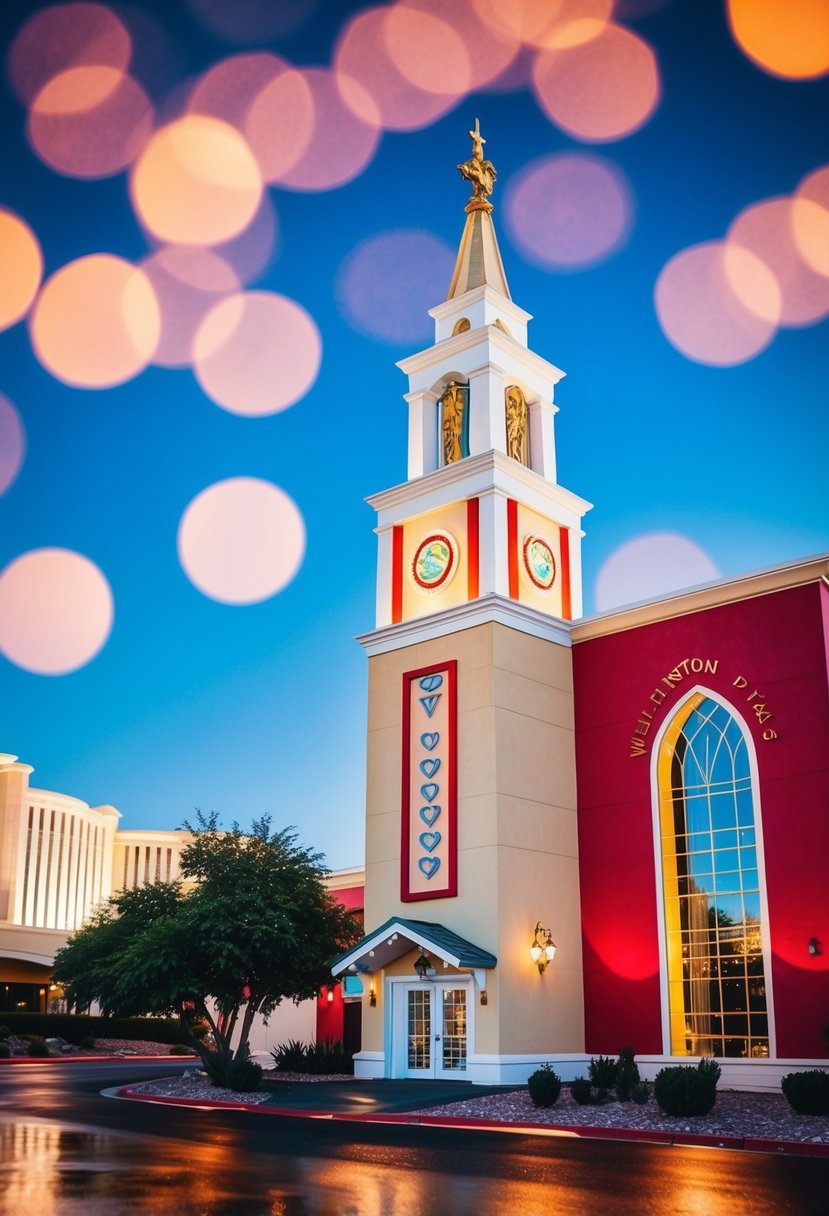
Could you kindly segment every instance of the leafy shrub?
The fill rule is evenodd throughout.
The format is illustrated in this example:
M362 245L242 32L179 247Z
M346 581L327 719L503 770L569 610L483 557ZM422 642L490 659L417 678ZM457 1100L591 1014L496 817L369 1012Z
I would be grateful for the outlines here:
M213 1052L204 1063L205 1070L215 1086L236 1092L251 1093L258 1089L262 1074L262 1067L249 1058L235 1059L221 1057Z
M797 1073L791 1073L783 1077L781 1083L782 1091L790 1105L798 1113L808 1115L829 1115L829 1073L818 1068Z
M9 1038L13 1034L12 1030L6 1025L0 1025L0 1041L4 1041Z
M0 1040L0 1058L9 1058L11 1055L11 1049L8 1044L8 1043L3 1040Z
M712 1079L710 1069L690 1066L674 1066L663 1068L656 1076L654 1086L654 1095L659 1106L666 1114L678 1116L700 1116L708 1113L716 1102L716 1080Z
M87 1050L94 1049L96 1045L96 1040L93 1034L86 1034L77 1046Z
M285 1044L281 1044L271 1051L275 1069L282 1072L294 1072L313 1075L342 1074L353 1074L354 1066L352 1054L346 1052L341 1041L323 1040L309 1045L296 1040L290 1040Z
M618 1061L600 1055L598 1058L591 1059L588 1069L589 1080L597 1089L610 1090L615 1084L619 1068Z
M629 1093L629 1099L639 1105L645 1105L649 1097L649 1090L648 1085L644 1082L640 1081L631 1086Z
M32 1012L10 1012L3 1015L11 1035L35 1034L44 1037L60 1037L79 1047L89 1035L94 1039L126 1039L167 1043L186 1042L186 1036L178 1018L122 1018L81 1014L44 1014Z
M51 1053L49 1047L44 1038L35 1035L25 1036L28 1038L27 1055L30 1057L49 1057Z
M577 1077L570 1084L570 1090L573 1097L577 1104L582 1105L594 1105L598 1103L599 1098L589 1079L582 1077Z
M640 1084L640 1076L638 1066L635 1062L635 1054L632 1048L624 1047L620 1050L615 1085L615 1092L617 1099L621 1102L626 1102L632 1100L633 1089Z
M698 1071L703 1075L708 1077L715 1087L721 1076L721 1067L715 1058L706 1056L701 1058L697 1066Z
M536 1107L550 1107L557 1101L561 1088L561 1080L550 1065L544 1065L529 1076L528 1083L530 1097Z
M169 1055L175 1056L194 1055L193 1049L184 1044L177 1043L172 1045L169 1050Z

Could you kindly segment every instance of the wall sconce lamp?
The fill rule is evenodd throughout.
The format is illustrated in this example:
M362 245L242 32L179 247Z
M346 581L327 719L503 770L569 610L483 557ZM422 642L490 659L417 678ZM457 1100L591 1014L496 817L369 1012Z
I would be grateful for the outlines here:
M328 986L327 993L327 1000L328 1004L332 1004L334 1000L334 990L333 986Z
M421 950L420 954L414 964L414 969L420 980L424 980L429 972L430 968L430 961Z
M556 951L556 946L552 939L550 930L543 927L539 920L536 925L532 944L530 950L532 960L538 968L540 974L544 973L549 963L553 961Z
M814 936L811 936L808 942L807 947L809 955L814 956L818 956L822 954L822 949L820 941Z
M373 981L369 991L369 1003L371 1007L376 1007L377 1000L375 987Z

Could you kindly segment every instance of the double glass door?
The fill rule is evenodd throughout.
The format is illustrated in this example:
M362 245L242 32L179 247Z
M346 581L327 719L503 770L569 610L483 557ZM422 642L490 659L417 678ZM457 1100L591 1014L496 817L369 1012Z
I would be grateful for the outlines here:
M405 1058L401 1075L412 1078L456 1078L466 1072L467 1054L467 988L418 982L404 987L400 995L402 1006L397 1024L405 1038Z

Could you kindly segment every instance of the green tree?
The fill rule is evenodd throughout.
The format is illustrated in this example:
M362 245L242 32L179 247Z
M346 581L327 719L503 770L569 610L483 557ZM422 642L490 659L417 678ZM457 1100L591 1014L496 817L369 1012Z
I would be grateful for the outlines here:
M199 816L197 825L185 824L193 838L182 851L181 870L192 885L160 883L115 895L56 955L54 977L65 986L70 1003L83 1008L96 1001L104 1013L117 1015L178 1014L188 1038L214 1080L221 1084L234 1075L234 1065L247 1057L251 1024L258 1013L266 1021L282 1000L312 998L330 978L329 961L359 938L359 926L325 887L326 870L321 855L299 845L291 828L272 833L270 817L263 817L245 834L235 823L229 832L220 831L216 815ZM195 1017L208 1021L215 1046L209 1049L194 1034L191 1023Z

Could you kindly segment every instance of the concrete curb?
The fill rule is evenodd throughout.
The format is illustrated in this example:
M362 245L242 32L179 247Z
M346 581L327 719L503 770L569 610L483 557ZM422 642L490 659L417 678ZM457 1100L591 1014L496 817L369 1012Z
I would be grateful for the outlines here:
M482 1119L421 1115L416 1111L405 1113L351 1113L290 1108L204 1099L189 1101L167 1096L137 1093L130 1086L116 1090L117 1096L125 1099L201 1109L237 1110L273 1116L353 1123L373 1123L465 1129L566 1138L627 1141L686 1147L704 1147L763 1153L816 1156L829 1158L829 1144L761 1138L752 1138L618 1128L554 1125L537 1123L491 1122Z

